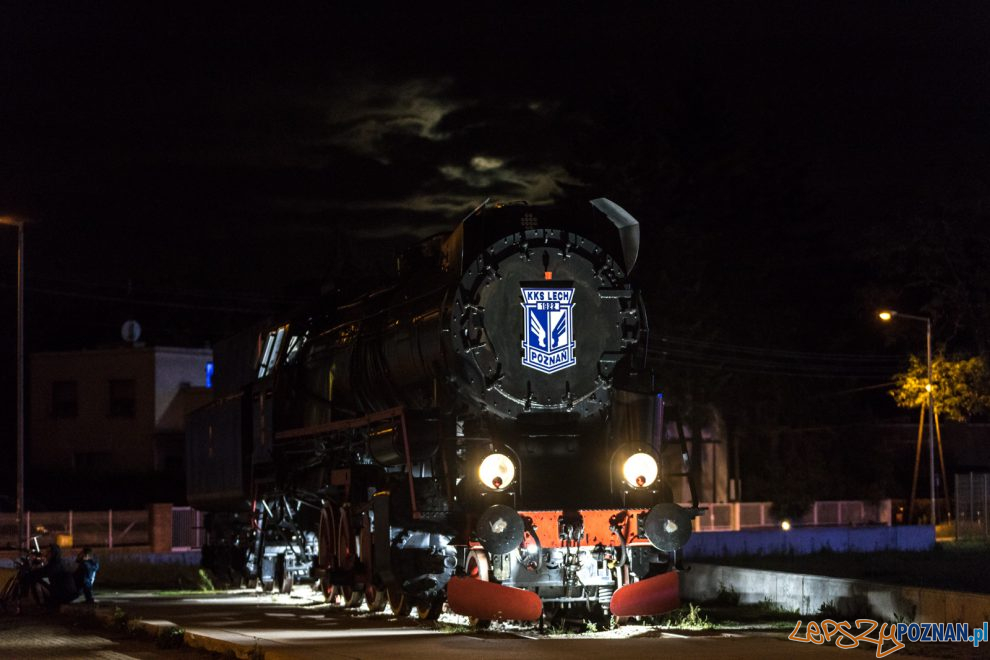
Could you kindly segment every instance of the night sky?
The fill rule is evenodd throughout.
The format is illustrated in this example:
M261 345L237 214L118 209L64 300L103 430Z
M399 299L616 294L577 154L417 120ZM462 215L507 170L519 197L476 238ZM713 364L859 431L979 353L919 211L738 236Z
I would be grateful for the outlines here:
M31 351L118 343L121 322L137 318L149 343L202 346L265 315L309 299L323 285L352 289L387 275L396 248L449 227L485 198L539 202L608 196L641 220L643 240L639 278L651 304L652 346L666 350L669 370L702 380L767 376L777 384L812 381L827 395L885 383L898 356L922 349L923 333L916 327L879 327L872 314L883 305L935 316L937 343L968 355L990 348L990 232L986 225L990 186L990 13L985 3L721 3L699 11L634 3L595 13L565 7L524 15L494 4L423 13L303 6L288 10L147 4L2 2L0 6L0 212L27 217L27 342ZM0 343L13 345L14 231L0 227ZM2 373L13 373L13 349L6 349Z

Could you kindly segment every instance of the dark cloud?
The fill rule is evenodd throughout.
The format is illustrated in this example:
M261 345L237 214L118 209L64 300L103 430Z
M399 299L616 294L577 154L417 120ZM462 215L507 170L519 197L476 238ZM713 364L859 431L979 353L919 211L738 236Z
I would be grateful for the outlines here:
M983 128L990 104L986 10L975 4L937 12L904 4L830 5L826 12L795 5L719 7L710 12L657 5L635 11L544 10L524 15L504 11L484 17L309 8L295 13L265 9L94 4L61 6L13 4L0 24L0 210L34 217L30 243L33 276L156 287L250 290L277 297L288 282L340 276L342 256L370 249L382 263L403 242L443 229L486 198L544 200L609 194L658 230L684 231L707 226L771 237L796 223L833 225L852 236L863 223L891 223L921 203L976 202L987 195L990 136ZM752 259L778 258L753 247Z

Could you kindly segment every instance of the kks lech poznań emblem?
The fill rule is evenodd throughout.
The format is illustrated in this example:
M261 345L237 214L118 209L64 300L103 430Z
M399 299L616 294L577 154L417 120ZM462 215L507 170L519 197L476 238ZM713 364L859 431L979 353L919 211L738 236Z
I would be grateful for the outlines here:
M524 323L522 364L547 374L575 365L573 326L574 289L530 288L521 288L523 299Z

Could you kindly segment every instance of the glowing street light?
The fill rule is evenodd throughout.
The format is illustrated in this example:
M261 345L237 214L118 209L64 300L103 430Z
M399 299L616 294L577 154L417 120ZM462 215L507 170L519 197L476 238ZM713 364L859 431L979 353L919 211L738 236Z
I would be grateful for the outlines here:
M934 413L932 383L932 352L931 348L932 336L931 318L901 313L891 310L884 310L879 312L878 317L883 321L888 322L895 317L924 322L926 326L926 345L927 377L926 390L928 394L928 432L930 463L930 513L932 525L936 525L935 488L934 452ZM947 489L947 483L942 486ZM912 512L908 511L909 517Z
M18 263L17 290L16 367L16 414L17 418L16 441L16 507L17 541L19 550L25 548L24 527L24 354L24 313L23 302L24 280L24 220L9 216L0 216L0 225L15 226L18 231L17 257Z

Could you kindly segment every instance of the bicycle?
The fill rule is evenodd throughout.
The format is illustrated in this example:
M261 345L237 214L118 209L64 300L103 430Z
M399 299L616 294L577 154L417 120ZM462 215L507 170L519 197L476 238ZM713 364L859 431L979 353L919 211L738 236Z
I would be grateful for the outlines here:
M15 562L16 573L9 578L0 591L0 611L17 615L21 613L23 608L22 601L30 593L35 602L41 606L45 606L50 600L50 588L45 579L38 579L33 574L44 562L38 543L38 537L31 537L32 547L28 548Z

